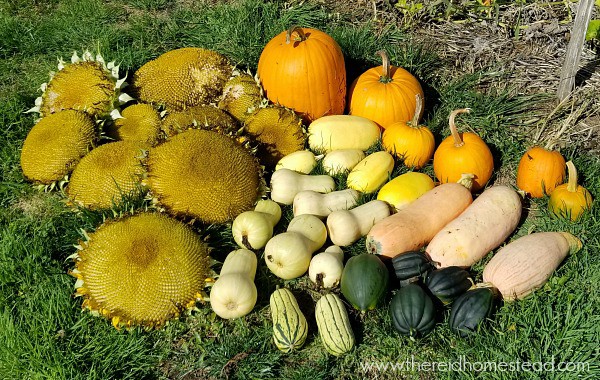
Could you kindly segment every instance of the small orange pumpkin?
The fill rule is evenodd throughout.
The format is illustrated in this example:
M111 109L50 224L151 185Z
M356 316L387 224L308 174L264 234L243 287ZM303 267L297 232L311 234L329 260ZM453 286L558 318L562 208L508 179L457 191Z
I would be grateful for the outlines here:
M558 186L553 190L549 200L549 208L551 212L560 217L569 218L573 221L577 220L585 210L591 208L592 204L592 197L589 191L585 188L577 184L578 178L577 171L572 161L568 161L566 164L568 171L568 182Z
M463 113L470 113L470 108L454 110L450 115L449 120L451 135L444 139L435 152L433 162L434 172L440 183L457 182L463 173L470 173L474 175L472 191L476 191L482 189L491 177L494 168L493 157L489 148L485 142L476 134L471 132L458 133L454 120L457 115Z
M346 85L346 73L343 53L335 40L324 32L315 29L293 26L281 33L268 42L261 54L258 65L258 75L266 95L271 102L293 109L308 123L322 116L342 114L345 107Z
M539 146L535 146L527 151L521 158L518 166L516 182L518 188L528 193L534 198L538 198L542 197L546 194L551 194L555 187L564 182L565 174L565 158L557 151L549 150Z
M435 140L431 131L425 126L419 124L419 118L422 113L423 107L422 95L416 94L416 109L412 121L394 123L388 126L384 131L382 138L382 142L384 149L398 157L403 159L404 165L418 169L422 168L431 158L435 149Z
M374 121L383 129L396 122L406 122L413 117L416 108L415 95L423 96L423 90L418 80L404 68L391 66L389 59L385 51L378 52L382 59L382 66L369 69L358 77L353 83L349 91L349 114L364 117Z

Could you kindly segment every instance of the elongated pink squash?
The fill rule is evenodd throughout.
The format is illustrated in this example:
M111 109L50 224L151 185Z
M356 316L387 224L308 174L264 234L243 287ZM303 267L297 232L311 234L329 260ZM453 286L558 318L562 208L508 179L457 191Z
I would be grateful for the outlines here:
M483 280L490 283L499 290L505 300L521 299L545 284L547 280L569 253L574 254L581 248L582 244L580 240L568 232L541 232L524 236L510 243L498 251L484 268L483 275Z
M520 220L522 209L521 199L517 192L506 186L494 186L487 189L475 199L473 203L461 214L447 225L433 237L426 250L432 260L438 263L440 267L456 266L469 267L479 261L488 253L503 243L506 239L516 228Z
M431 189L406 207L395 214L383 219L374 225L367 235L366 243L367 251L371 253L386 256L390 258L405 252L417 250L425 245L447 224L463 212L472 202L471 191L460 183L446 183Z

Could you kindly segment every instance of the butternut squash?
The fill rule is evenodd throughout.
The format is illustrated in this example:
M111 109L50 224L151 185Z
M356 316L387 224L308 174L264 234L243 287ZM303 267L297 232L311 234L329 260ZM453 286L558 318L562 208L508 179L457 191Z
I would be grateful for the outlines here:
M379 151L368 156L356 165L349 174L347 178L347 187L367 194L372 193L379 189L382 185L386 183L389 179L394 167L394 159L390 153L383 151Z
M350 209L356 205L359 196L358 192L352 189L347 189L324 194L322 194L314 191L308 190L300 192L294 197L293 208L294 216L305 214L311 214L322 218L326 217L333 211Z
M349 172L361 161L365 158L365 154L362 150L356 149L344 149L340 150L337 150L327 153L323 159L322 164L323 168L327 174L332 175L345 174L343 173Z
M336 245L341 246L348 246L367 234L374 224L382 220L390 215L390 207L386 202L373 200L350 210L341 210L332 212L327 219L327 227L331 241Z
M417 250L424 246L447 224L463 212L472 202L472 196L470 190L471 182L464 185L457 183L449 183L438 186L427 192L403 209L392 215L376 223L367 235L366 244L368 252L392 258L399 254Z
M545 284L548 279L569 253L573 254L580 250L582 245L581 241L570 233L564 232L540 232L521 237L505 246L496 253L484 268L483 275L483 280L490 283L499 290L505 300L521 299Z
M440 267L457 266L466 268L481 260L487 253L496 248L515 230L520 220L522 208L521 199L517 192L506 186L494 186L487 189L455 219L449 223L433 237L426 250L432 260L438 263Z
M330 288L339 285L344 266L343 263L344 254L341 248L334 245L329 247L322 252L314 256L311 260L308 272L309 272L309 279L319 287Z
M332 177L325 175L308 175L295 172L286 168L275 171L272 175L271 180L271 199L276 202L287 205L291 205L297 193L306 190L310 190L322 193L327 193L335 190L335 183Z
M228 274L245 274L252 280L254 280L257 267L257 258L255 253L246 249L239 249L229 253L224 261L220 272L220 276Z
M379 140L381 133L378 125L374 122L366 118L358 116L342 115L332 115L322 117L312 122L308 128L308 139L309 147L314 151L323 151L328 152L333 150L348 149L356 149L364 151L368 149Z
M267 242L273 235L273 228L279 221L281 217L281 208L277 203L271 200L259 200L256 205L254 211L247 211L242 213L235 218L232 224L232 234L235 241L241 248L254 249L254 250L263 248Z

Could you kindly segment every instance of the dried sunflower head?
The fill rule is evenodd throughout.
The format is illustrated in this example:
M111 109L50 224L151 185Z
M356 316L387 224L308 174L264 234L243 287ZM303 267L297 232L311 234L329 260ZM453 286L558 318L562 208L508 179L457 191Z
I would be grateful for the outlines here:
M162 214L154 213L142 213L118 220L106 222L94 232L87 235L87 239L78 246L79 250L73 257L76 263L71 273L77 280L75 285L76 295L84 297L83 308L112 320L113 325L118 328L122 326L128 327L140 325L149 328L162 326L166 321L176 317L184 310L193 308L199 299L210 271L209 264L208 248L202 240L189 226Z
M208 105L201 105L187 108L181 111L172 111L167 113L163 121L162 126L163 131L167 136L171 136L189 129L193 128L210 130L230 135L237 134L240 127L234 118L226 112L214 106Z
M256 78L249 73L237 73L226 82L221 99L218 106L228 112L241 122L245 122L246 118L259 108L263 104L267 102L263 95L263 90Z
M227 59L222 55L216 52L200 48L188 47L173 50L165 53L153 60L146 63L135 72L132 81L132 86L135 96L141 101L163 105L170 109L179 110L194 106L215 102L222 92L224 84L231 75L232 67Z
M177 215L191 216L208 223L223 223L233 219L242 212L250 210L259 196L261 188L261 177L260 168L256 159L246 148L227 136L211 131L192 129L176 135L159 145L149 150L147 162L147 185L160 206Z
M159 112L151 104L139 103L127 107L122 110L121 115L105 129L108 136L116 140L133 141L138 141L154 145L159 141L161 129L161 118Z
M86 113L73 110L65 110L47 116L39 120L31 130L25 139L21 153L20 161L24 176L28 179L40 184L49 185L63 179L66 175L70 173L79 161L93 146L98 136L95 123Z
M89 51L85 51L81 59L75 51L71 59L71 64L59 59L58 72L52 73L50 81L41 85L42 96L36 99L35 106L29 112L39 112L41 116L46 116L59 111L70 109L82 111L97 119L106 117L110 115L114 118L118 116L118 106L132 100L131 96L121 92L121 88L125 86L125 78L119 78L119 66L112 62L106 64L103 57L99 54L94 57Z

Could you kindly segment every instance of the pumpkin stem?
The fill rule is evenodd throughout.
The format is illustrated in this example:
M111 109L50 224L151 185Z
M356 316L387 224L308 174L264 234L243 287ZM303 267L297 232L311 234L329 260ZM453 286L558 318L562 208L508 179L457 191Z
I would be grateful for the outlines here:
M297 25L293 25L287 30L286 35L286 44L289 44L291 41L291 37L292 33L296 32L298 35L298 39L294 40L297 41L301 42L306 40L307 38L305 34L302 29L298 26Z
M379 80L382 83L389 83L392 81L391 74L391 67L389 58L387 54L384 50L380 50L375 53L381 56L383 68L382 73Z
M568 172L568 179L567 190L570 192L576 192L577 189L578 175L577 171L572 161L568 161L566 164Z
M420 118L423 107L423 100L421 95L420 94L416 94L415 96L416 100L416 105L415 112L411 121L411 125L414 127L418 127L419 119Z
M582 247L582 242L578 238L571 234L567 232L559 232L566 240L568 242L569 248L569 252L570 254L574 254L578 252Z
M462 173L461 176L457 182L465 187L469 190L471 190L473 183L474 175L470 173Z
M451 132L452 135L454 139L454 143L455 147L460 147L464 145L464 141L461 138L457 130L455 123L455 119L456 115L463 113L470 113L471 109L469 108L465 108L463 109L458 109L452 112L451 113L449 117L449 124Z

